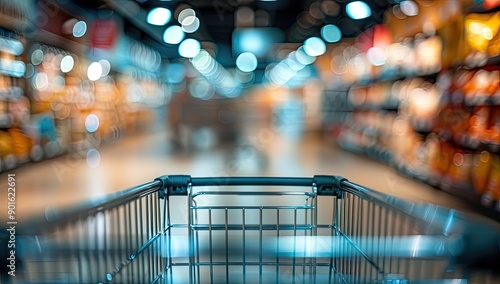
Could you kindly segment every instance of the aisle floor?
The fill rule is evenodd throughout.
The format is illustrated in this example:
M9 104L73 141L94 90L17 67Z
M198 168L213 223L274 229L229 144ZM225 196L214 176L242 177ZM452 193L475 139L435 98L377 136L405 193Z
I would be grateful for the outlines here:
M341 175L355 182L379 191L415 201L428 202L469 211L470 207L464 202L446 193L400 175L393 169L380 163L361 156L343 151L322 139L317 135L310 135L294 139L275 134L269 135L264 139L250 139L249 144L253 147L225 147L213 150L195 151L177 151L167 145L166 132L126 138L113 145L107 145L100 150L100 161L93 160L94 164L99 163L96 168L90 167L84 154L72 154L39 163L26 165L11 172L16 174L17 192L17 220L41 215L54 208L64 207L143 183L165 174L189 174L194 176L258 175L267 176L312 176L316 174ZM6 188L7 174L3 173L0 179L1 188ZM7 212L1 211L0 219L5 220Z

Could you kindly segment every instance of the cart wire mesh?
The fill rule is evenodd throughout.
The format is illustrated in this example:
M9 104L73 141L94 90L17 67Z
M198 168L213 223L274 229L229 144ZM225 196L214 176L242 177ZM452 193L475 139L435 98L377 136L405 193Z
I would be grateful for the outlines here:
M499 279L494 267L485 266L499 260L499 235L498 225L485 219L478 220L463 212L430 204L414 203L373 191L337 176L315 176L310 178L240 177L199 178L182 175L161 176L151 182L89 202L68 210L48 210L42 220L35 219L21 230L22 238L21 254L22 266L16 278L2 278L2 283L431 283L498 283Z

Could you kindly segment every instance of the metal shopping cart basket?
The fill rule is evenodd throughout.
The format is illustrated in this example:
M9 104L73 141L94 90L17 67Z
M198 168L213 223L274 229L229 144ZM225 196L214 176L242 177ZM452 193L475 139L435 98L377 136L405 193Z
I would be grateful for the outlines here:
M495 275L495 264L489 270L487 265L498 261L500 235L496 223L476 219L462 212L430 204L414 203L376 192L337 176L316 176L309 178L241 177L198 178L182 175L171 175L158 178L151 182L89 202L67 211L48 210L43 220L37 220L22 230L23 266L18 278L19 283L327 283L499 283Z

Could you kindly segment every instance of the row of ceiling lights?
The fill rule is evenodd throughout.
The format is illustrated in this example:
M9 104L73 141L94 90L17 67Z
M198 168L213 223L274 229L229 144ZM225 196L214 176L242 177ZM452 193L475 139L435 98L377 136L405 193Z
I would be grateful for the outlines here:
M174 45L179 43L178 52L182 57L191 58L197 55L201 49L201 45L199 41L191 38L185 39L187 33L194 33L199 29L200 21L194 10L190 8L187 8L180 11L177 16L177 20L181 25L173 25L165 29L163 36L163 40L165 43ZM148 24L159 26L164 26L172 19L172 13L168 8L158 7L149 11L146 20Z
M177 16L177 20L181 25L173 25L167 28L163 35L164 42L168 44L179 44L179 53L182 57L189 58L194 58L200 53L201 45L199 41L191 38L185 39L185 34L195 32L200 27L200 20L196 17L196 13L192 8L187 8L180 11ZM326 50L325 42L331 43L340 41L342 37L342 33L339 27L329 24L322 27L321 32L321 38L316 37L312 37L306 40L301 48L297 52L301 52L308 57L314 58L323 54ZM346 14L351 18L355 20L363 19L371 16L371 9L364 1L352 1L345 6ZM163 26L167 24L172 18L172 13L168 8L158 7L149 11L147 18L147 22L152 25ZM240 71L248 73L254 71L258 65L258 59L252 52L244 52L239 55L236 60L236 66ZM414 2L410 0L404 0L397 6L403 14L409 16L415 16L418 12L418 8ZM307 66L309 62L304 64L292 58L288 58L286 67L292 70L294 65ZM269 71L268 76L274 73Z

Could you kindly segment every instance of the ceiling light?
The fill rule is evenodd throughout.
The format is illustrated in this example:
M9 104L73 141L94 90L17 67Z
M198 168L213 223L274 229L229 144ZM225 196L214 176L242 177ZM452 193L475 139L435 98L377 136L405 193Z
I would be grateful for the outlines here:
M74 60L72 56L68 55L67 55L63 57L60 64L61 71L64 73L66 73L72 70L74 66Z
M97 80L101 77L102 73L102 67L100 63L98 62L92 62L89 66L87 72L88 79L92 81L96 81Z
M44 56L44 54L42 50L40 49L38 49L34 51L31 56L31 63L34 65L38 65L42 63Z
M244 52L239 55L236 60L236 65L238 69L244 72L251 72L255 70L257 68L258 62L257 58L253 53L249 52Z
M87 29L87 24L83 21L78 21L73 27L73 36L76 37L81 37L86 33Z
M188 58L192 58L199 54L201 47L201 45L199 41L195 39L185 39L179 46L179 50L178 48L179 54L183 57Z
M107 60L103 59L99 61L99 65L100 64L102 68L102 72L101 77L107 76L109 73L111 69L110 62Z
M418 7L415 2L414 2L410 0L409 1L405 1L401 2L400 7L401 10L405 15L410 16L416 16L418 13Z
M149 12L147 16L147 23L154 25L162 26L166 24L170 21L171 17L171 13L172 14L170 10L166 8L158 7L160 8L155 8L149 11Z
M200 23L199 19L195 16L188 16L183 20L181 24L182 26L182 30L187 33L193 33L199 29Z
M304 42L304 51L310 56L319 56L325 53L326 51L326 46L325 44L320 38L316 37L311 37Z
M181 23L188 17L191 16L196 16L196 14L194 10L189 8L182 10L179 14L177 18L178 22Z
M341 31L337 26L330 24L325 26L321 29L321 35L323 39L327 42L331 43L340 41L342 37L342 35Z
M373 47L369 49L367 53L367 58L370 63L375 66L380 66L384 64L385 62L384 54L384 50L381 48L377 47Z
M371 16L371 10L369 6L365 2L361 1L353 1L355 2L348 3L346 6L346 11L348 16L353 19L357 20L366 18L370 16Z
M295 56L298 62L304 65L312 64L315 60L315 57L308 55L305 51L304 45L296 51Z
M181 42L184 38L185 35L181 27L177 26L169 26L165 31L163 35L163 39L165 43L172 44L177 44Z
M85 127L88 132L92 133L97 131L99 127L99 119L97 115L93 114L90 114L86 117L85 122Z

